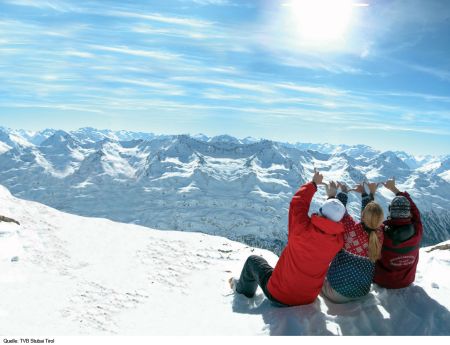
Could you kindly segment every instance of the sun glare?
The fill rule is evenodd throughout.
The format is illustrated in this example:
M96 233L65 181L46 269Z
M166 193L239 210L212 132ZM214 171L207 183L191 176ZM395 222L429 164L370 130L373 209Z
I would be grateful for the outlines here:
M345 35L349 29L352 16L352 11L355 6L351 0L293 0L283 6L289 7L289 14L298 33L303 43L312 44L323 44L335 42L345 38Z

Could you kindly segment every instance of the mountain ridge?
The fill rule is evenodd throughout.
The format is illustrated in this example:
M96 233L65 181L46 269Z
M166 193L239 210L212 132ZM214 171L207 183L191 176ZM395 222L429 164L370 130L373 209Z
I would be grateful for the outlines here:
M339 180L352 186L367 179L378 183L396 175L399 189L409 191L426 218L425 244L433 244L450 238L450 226L448 214L450 207L450 183L443 177L450 176L447 157L429 157L413 169L393 151L378 152L364 145L335 147L326 144L327 152L314 151L307 145L304 151L293 145L262 139L258 141L244 141L227 135L219 136L214 140L203 135L193 137L188 135L149 135L146 140L143 133L122 132L86 128L71 132L48 130L34 133L35 137L50 135L38 146L17 135L20 131L12 130L8 131L3 128L0 132L0 142L4 151L0 150L0 182L10 188L14 195L41 202L61 210L86 216L104 217L117 221L135 223L159 229L195 231L218 235L271 249L279 253L286 241L287 214L290 201L297 188L310 179L315 167L323 173L326 181ZM359 197L351 192L347 209L355 218L359 218ZM388 215L387 205L394 195L381 187L376 197ZM326 198L323 188L319 188L311 206L311 212L317 211L319 205Z

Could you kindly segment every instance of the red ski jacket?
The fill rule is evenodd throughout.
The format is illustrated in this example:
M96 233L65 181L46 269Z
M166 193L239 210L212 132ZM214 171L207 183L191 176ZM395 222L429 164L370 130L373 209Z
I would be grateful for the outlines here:
M384 238L382 250L382 258L376 262L374 282L382 287L394 289L408 287L415 279L415 275L419 257L419 248L423 233L423 228L419 210L407 192L401 192L396 194L404 196L409 200L411 207L411 213L412 217L407 219L390 219L384 222L383 231L384 229ZM411 232L410 236L407 232Z
M321 289L329 266L334 257L343 246L343 236L344 228L341 222L337 223L314 214L310 219L308 213L312 199L318 188L311 182L302 186L294 196L290 204L288 230L288 242L279 259L269 280L267 287L270 294L281 303L292 306L312 303L317 297Z

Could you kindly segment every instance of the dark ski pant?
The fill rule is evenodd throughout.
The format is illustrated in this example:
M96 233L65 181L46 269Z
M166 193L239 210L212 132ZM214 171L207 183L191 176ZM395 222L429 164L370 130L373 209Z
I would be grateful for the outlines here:
M244 295L250 299L254 296L258 286L259 285L267 298L271 301L273 305L280 307L286 307L288 306L276 300L270 293L267 288L267 284L272 274L273 269L263 257L252 255L246 260L236 287L236 292Z

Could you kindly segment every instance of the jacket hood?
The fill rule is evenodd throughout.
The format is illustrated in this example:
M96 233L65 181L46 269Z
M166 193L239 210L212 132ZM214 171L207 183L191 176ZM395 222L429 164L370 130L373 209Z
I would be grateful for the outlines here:
M323 232L331 235L335 235L340 234L344 232L344 227L342 223L340 222L334 222L326 218L318 216L319 215L315 214L311 216L311 221L313 225Z

